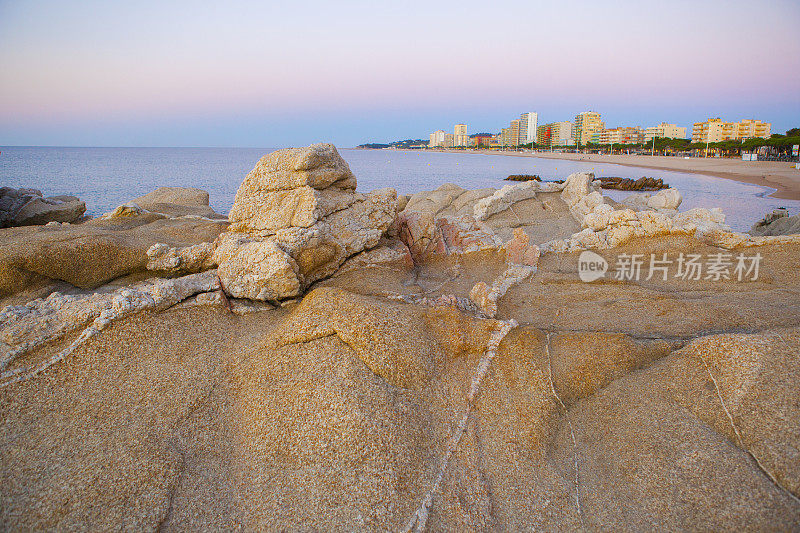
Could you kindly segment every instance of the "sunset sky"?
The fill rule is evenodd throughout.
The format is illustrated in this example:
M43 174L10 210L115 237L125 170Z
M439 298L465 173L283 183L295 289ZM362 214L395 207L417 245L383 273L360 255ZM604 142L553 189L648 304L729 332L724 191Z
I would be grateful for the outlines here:
M613 1L505 2L474 1L390 2L351 1L213 2L154 1L120 2L0 2L0 145L139 146L246 146L271 147L331 141L343 146L407 138L426 138L430 131L466 121L471 132L497 131L524 111L539 111L540 123L569 119L587 109L601 112L607 126L650 125L665 121L687 126L715 115L730 120L757 118L773 122L773 133L800 126L800 3L795 0L751 2L732 0L644 2Z

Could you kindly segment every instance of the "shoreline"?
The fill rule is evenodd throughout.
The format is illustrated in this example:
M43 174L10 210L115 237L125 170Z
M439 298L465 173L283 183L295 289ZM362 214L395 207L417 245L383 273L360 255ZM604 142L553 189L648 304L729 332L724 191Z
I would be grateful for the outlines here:
M767 196L778 199L800 200L800 170L795 169L792 163L760 161L752 162L723 158L694 158L686 159L668 156L616 155L583 154L544 152L522 152L487 150L424 150L428 152L455 153L466 153L565 160L612 164L624 166L700 174L775 189ZM411 152L420 150L400 150Z

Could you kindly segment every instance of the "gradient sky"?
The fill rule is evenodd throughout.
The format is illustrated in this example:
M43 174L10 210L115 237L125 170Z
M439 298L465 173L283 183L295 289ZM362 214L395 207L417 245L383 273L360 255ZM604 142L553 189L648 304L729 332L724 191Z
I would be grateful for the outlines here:
M664 121L686 126L714 115L730 120L757 118L773 122L773 133L800 126L800 3L796 0L737 1L724 0L648 2L634 1L448 1L410 2L340 1L252 2L146 1L128 2L0 1L0 145L137 146L288 146L328 140L343 146L407 138L424 138L435 129L451 130L455 122L467 122L470 132L497 131L524 111L539 111L540 122L571 120L576 113L589 109L601 112L608 126L649 125Z

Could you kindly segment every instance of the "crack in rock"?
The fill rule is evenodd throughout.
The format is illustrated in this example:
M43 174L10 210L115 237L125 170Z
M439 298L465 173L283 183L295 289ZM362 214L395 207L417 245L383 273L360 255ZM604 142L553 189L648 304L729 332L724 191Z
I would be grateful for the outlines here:
M424 531L433 501L440 488L451 458L457 450L465 431L474 406L474 401L480 389L481 382L485 376L501 342L510 331L518 325L514 319L506 322L498 321L500 327L492 333L483 356L480 361L471 381L470 390L467 397L467 408L449 440L446 452L441 462L436 476L432 485L423 498L420 504L402 531L407 533Z

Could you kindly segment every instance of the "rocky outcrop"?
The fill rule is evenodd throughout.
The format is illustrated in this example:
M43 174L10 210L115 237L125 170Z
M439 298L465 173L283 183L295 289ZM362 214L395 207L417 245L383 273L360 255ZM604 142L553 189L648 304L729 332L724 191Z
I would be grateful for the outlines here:
M790 235L800 233L800 214L789 216L788 210L784 208L780 208L774 210L753 226L749 233L755 236L769 236Z
M0 451L0 523L13 530L65 529L196 530L263 530L370 531L755 530L794 530L800 528L799 407L796 400L800 380L797 254L800 238L745 236L727 231L721 211L700 209L677 213L630 209L603 199L589 175L570 177L559 190L465 191L452 185L412 199L392 224L394 195L387 190L364 196L333 184L350 179L329 148L314 147L267 160L261 180L274 173L284 188L264 190L262 196L308 187L278 213L260 213L254 191L236 224L214 241L147 240L146 267L173 275L219 263L221 268L187 276L102 287L94 293L60 294L0 310ZM598 254L727 254L726 245L759 246L763 268L757 280L684 281L674 276L584 283L577 274L581 247L594 247ZM157 223L185 233L186 223L209 224L196 218L169 218L146 211L92 223L88 227L134 228ZM320 281L301 299L282 301L280 309L256 303L257 315L234 316L226 292L269 301L304 292L309 279ZM538 238L575 227L578 216L584 229L539 252ZM328 212L325 198L349 196L345 207ZM478 221L474 207L483 199L488 216ZM275 227L275 217L304 225Z
M601 177L600 180L602 189L609 189L629 191L655 191L668 188L670 186L664 183L662 179L644 177L634 180L630 178L612 177Z
M84 289L92 289L117 278L150 270L163 270L167 272L195 272L212 266L202 254L225 228L227 223L199 218L180 218L168 219L152 213L140 213L112 219L96 219L77 225L55 225L12 228L0 231L0 296L6 296L34 286L59 280ZM201 244L188 253L177 250ZM193 268L180 270L178 267L189 263Z
M650 209L662 212L668 212L675 213L682 202L682 195L677 189L669 188L652 195L647 193L633 194L622 200L622 204L638 211Z
M0 228L15 226L44 225L51 222L70 223L80 220L86 210L86 205L75 196L61 196L43 197L41 191L34 189L15 189L7 187L0 187Z
M533 175L521 174L519 175L510 175L504 180L509 181L542 181L539 175Z
M392 189L381 189L367 194L355 193L356 179L333 145L321 144L306 148L281 150L264 157L246 177L239 190L229 216L231 222L230 231L221 236L212 261L219 266L219 274L226 291L233 296L262 300L280 300L297 296L314 282L330 276L350 257L366 249L374 248L396 217L396 192Z
M145 195L132 200L128 204L135 205L147 211L164 214L171 217L188 216L197 216L215 219L226 217L215 212L210 206L209 192L197 188L183 187L161 187Z

